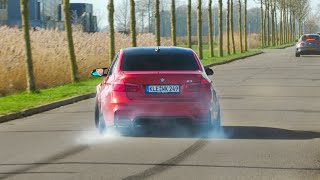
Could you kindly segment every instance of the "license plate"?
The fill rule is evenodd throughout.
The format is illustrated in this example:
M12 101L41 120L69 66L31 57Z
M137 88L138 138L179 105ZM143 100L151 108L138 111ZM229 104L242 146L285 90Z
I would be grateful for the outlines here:
M145 89L146 93L160 94L175 93L180 93L180 86L178 85L147 85Z

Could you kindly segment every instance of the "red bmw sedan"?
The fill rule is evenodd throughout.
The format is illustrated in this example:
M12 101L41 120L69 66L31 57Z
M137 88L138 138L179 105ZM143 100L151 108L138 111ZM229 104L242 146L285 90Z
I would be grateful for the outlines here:
M160 126L165 125L189 124L193 127L199 126L203 126L209 129L220 127L220 108L216 93L212 81L207 77L214 74L211 68L204 68L199 59L193 50L185 48L171 47L137 47L133 48L122 49L118 52L109 68L99 68L92 71L91 75L96 77L105 76L104 80L97 86L96 91L95 118L95 124L101 133L106 132L109 127L124 128L135 128L139 126L150 125Z

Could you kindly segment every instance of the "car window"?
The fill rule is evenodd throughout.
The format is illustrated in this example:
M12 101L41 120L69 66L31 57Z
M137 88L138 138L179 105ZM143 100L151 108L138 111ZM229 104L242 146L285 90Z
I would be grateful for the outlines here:
M117 53L114 58L112 62L108 71L107 76L113 75L112 74L113 72L118 59L119 53Z
M124 57L121 66L121 70L126 71L147 71L160 70L158 71L164 70L162 71L171 70L199 70L199 66L195 58L192 53L186 54L176 54L170 53L172 54L140 54L124 55Z
M319 41L320 40L320 36L318 35L304 35L301 37L301 41Z

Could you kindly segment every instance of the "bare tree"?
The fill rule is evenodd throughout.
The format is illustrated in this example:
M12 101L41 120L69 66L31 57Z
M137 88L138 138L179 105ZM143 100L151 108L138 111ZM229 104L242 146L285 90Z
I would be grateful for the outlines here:
M248 51L248 36L247 32L248 34L247 29L247 0L244 0L244 37L245 41L244 43L245 49L243 50Z
M234 37L234 20L233 5L233 0L230 0L230 19L231 33L231 37L233 50L233 54L236 54L235 40Z
M192 43L191 38L192 34L191 30L192 32L191 21L191 0L188 0L187 9L187 29L188 43L188 47L190 48L192 47Z
M242 25L241 21L242 19L241 0L238 0L238 20L239 34L240 50L241 53L243 53L243 49L242 34Z
M117 3L116 6L114 4L115 9L114 14L114 20L117 30L124 32L129 32L130 26L130 4L129 0L122 0Z
M296 8L296 15L298 23L299 29L299 36L301 36L303 34L302 29L303 22L307 16L309 12L310 7L309 0L298 0L294 2L297 3Z
M135 10L135 4L134 0L130 0L130 27L131 41L131 45L132 47L136 47L137 46L136 37L136 25Z
M213 57L214 55L213 39L212 24L212 0L208 0L208 23L209 39L209 43L210 57Z
M305 25L304 24L305 28L305 33L311 33L318 32L316 31L320 28L319 27L318 23L317 23L320 17L319 16L317 13L310 13L305 19L305 23L304 21Z
M198 0L197 7L197 28L198 40L198 44L199 58L201 59L203 58L202 43L202 7L201 9L202 1L200 0Z
M154 0L155 2L155 30L156 42L156 46L160 46L161 42L160 35L160 13L159 8L160 4L159 0Z
M171 0L171 33L172 45L175 46L176 46L176 23L175 8L175 0Z
M227 14L226 18L227 34L227 52L229 56L230 54L230 0L227 0Z
M22 27L24 34L25 47L26 55L26 68L27 86L27 91L30 92L35 92L36 90L35 82L34 77L33 67L32 56L30 39L30 35L29 28L30 30L29 20L29 16L28 9L27 0L21 0L20 3L21 11Z
M65 28L67 36L68 46L69 58L71 66L71 77L73 82L75 82L79 81L78 68L76 60L72 33L72 29L70 19L70 4L69 0L64 0L63 8L64 10L64 14Z
M114 27L114 5L113 0L109 0L108 9L109 15L108 13L109 30L109 47L110 45L109 50L109 64L111 64L112 60L115 55L115 44Z
M261 48L264 48L264 20L263 11L264 13L263 6L263 0L260 0L260 20L261 22L260 27L261 31L260 35L261 43Z
M222 0L219 0L219 20L218 18L219 24L218 22L219 30L219 51L220 57L221 57L225 56L223 54L223 22L222 24L223 18L223 4Z

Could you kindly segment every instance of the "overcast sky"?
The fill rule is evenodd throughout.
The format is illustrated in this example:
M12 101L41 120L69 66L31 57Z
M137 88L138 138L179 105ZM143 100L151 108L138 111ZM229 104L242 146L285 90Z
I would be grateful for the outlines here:
M98 21L100 25L98 26L102 27L106 26L107 22L107 0L71 0L71 3L75 3L79 2L84 3L88 3L93 4L95 14L98 16ZM250 8L260 5L256 3L260 0L248 0L248 8ZM310 0L311 2L311 8L315 9L317 8L317 4L320 4L319 0ZM213 4L217 4L217 0L213 0ZM116 2L119 2L124 0L114 0L116 4ZM176 0L182 2L186 0ZM160 1L161 3L161 0Z

